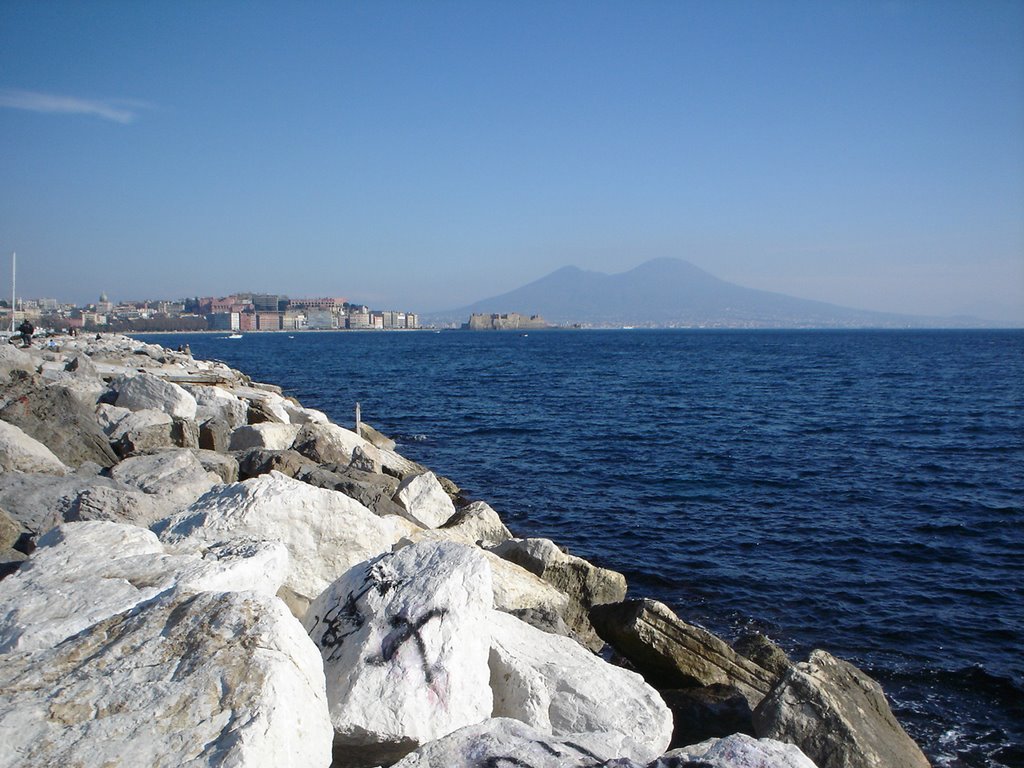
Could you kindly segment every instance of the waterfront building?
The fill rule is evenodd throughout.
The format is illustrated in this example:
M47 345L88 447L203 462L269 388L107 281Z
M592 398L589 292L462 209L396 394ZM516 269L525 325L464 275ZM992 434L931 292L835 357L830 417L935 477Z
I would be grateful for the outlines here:
M352 329L367 329L372 328L372 321L369 311L350 311L347 317L347 328Z
M299 311L295 311L290 309L282 314L281 326L283 330L301 330L307 327L307 317L305 312Z
M239 313L231 312L218 312L205 315L210 330L237 331L240 327L240 317Z
M256 311L256 330L265 331L270 331L281 330L281 313L268 311Z
M250 309L243 312L239 312L239 321L238 332L249 332L257 330L256 317L255 312L251 311L251 304Z
M549 327L546 321L539 315L525 316L515 312L511 313L473 314L465 327L471 330L522 330L526 329L535 330Z
M306 309L306 327L310 329L326 330L339 328L338 316L332 311L328 309L311 309Z

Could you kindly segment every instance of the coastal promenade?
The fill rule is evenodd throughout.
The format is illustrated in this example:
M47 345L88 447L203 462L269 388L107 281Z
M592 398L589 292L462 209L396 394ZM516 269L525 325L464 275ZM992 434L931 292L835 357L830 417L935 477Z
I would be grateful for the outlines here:
M235 369L119 335L61 340L55 348L0 346L0 597L5 611L0 617L0 766L56 765L535 766L776 766L783 768L928 765L926 758L894 719L880 687L858 669L820 650L795 664L765 637L749 636L731 646L652 600L628 598L624 576L573 556L548 539L514 537L487 502L465 498L456 483L400 455L394 442L364 423L351 430Z

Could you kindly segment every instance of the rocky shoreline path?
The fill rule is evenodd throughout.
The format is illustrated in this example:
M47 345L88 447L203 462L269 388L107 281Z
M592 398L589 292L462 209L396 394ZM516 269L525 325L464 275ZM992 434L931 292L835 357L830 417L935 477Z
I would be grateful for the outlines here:
M109 335L26 349L0 343L0 766L213 766L580 767L848 768L928 766L926 758L894 718L879 685L853 666L820 650L795 664L765 637L745 637L732 647L653 600L628 599L624 576L571 555L550 540L514 537L488 503L464 499L456 485L396 453L395 443L364 423L357 433L224 365L121 336Z

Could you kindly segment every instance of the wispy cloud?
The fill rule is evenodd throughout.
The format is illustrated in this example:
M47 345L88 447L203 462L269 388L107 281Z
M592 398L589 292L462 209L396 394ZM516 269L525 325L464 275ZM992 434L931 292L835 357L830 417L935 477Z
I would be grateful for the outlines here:
M140 112L152 106L144 102L121 99L90 99L28 91L9 89L0 89L0 107L52 114L66 114L89 115L124 124L135 122Z

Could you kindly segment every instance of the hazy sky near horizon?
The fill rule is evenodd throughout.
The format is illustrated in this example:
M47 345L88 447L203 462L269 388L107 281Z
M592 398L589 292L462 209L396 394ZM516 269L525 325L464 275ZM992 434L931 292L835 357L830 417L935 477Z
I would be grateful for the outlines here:
M304 296L343 296L382 308L446 310L516 288L567 264L605 272L623 272L652 257L676 256L741 285L868 309L942 315L965 313L1024 323L1024 3L1009 0L845 2L562 1L298 2L0 2L0 266L18 252L18 294L71 301L212 295L249 290Z

